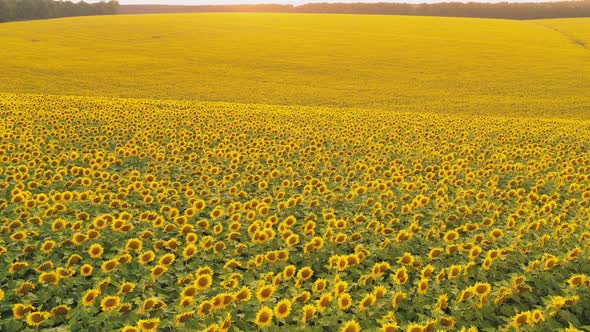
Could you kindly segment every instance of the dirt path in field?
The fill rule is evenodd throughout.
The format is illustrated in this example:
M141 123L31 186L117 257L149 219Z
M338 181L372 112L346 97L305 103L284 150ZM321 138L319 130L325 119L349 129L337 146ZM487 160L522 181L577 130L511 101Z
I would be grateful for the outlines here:
M560 34L567 39L573 44L577 46L581 47L589 51L590 51L590 47L584 40L580 39L568 32L559 29L552 26L541 23L536 22L534 23L538 25L556 32Z

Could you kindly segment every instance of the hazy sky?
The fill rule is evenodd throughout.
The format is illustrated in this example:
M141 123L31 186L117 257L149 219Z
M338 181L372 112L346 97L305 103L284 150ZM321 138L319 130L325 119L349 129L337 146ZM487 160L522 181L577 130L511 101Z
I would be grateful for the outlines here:
M363 2L367 3L376 2L396 2L421 3L444 2L445 0L266 0L262 1L258 0L219 0L215 1L209 0L118 0L122 4L159 4L182 5L216 5L239 4L269 3L282 4L289 4L298 5L306 3L321 2L331 2L348 3ZM512 2L539 2L539 0L509 0ZM507 0L475 0L479 2L501 2ZM458 1L467 2L471 0L446 0L447 1ZM96 2L94 1L86 1L91 2Z

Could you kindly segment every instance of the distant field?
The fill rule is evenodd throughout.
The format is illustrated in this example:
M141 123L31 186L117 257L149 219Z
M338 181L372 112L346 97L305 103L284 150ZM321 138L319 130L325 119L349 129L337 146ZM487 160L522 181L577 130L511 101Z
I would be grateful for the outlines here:
M101 17L90 17L1 24L0 29L0 91L7 92L199 100L271 104L361 107L411 111L575 118L590 119L590 51L587 46L590 39L590 19L571 19L527 21L417 17L342 15L259 14L166 14Z

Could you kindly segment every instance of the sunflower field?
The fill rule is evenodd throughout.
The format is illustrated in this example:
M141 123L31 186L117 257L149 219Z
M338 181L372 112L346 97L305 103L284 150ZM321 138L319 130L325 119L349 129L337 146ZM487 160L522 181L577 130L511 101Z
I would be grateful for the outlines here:
M318 106L364 108L401 111L514 116L543 116L590 120L590 18L523 20L377 15L346 15L243 13L176 13L172 14L86 16L1 24L0 30L0 92L182 100L301 106Z
M471 116L350 109L40 95L0 94L0 331L8 331L266 331L525 331L588 330L590 323L590 122L579 120Z

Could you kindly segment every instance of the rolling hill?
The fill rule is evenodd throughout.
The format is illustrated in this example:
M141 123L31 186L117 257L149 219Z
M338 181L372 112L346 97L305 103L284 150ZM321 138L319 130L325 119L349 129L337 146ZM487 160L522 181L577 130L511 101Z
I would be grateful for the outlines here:
M175 99L273 104L376 108L410 111L432 111L480 114L587 117L590 100L590 51L585 43L590 37L590 19L570 19L527 21L451 18L384 16L289 14L164 14L73 18L27 22L7 23L0 26L0 73L0 92Z

